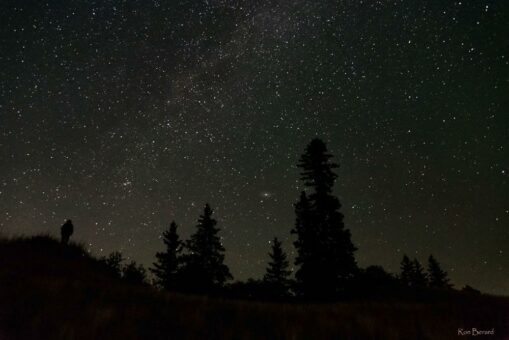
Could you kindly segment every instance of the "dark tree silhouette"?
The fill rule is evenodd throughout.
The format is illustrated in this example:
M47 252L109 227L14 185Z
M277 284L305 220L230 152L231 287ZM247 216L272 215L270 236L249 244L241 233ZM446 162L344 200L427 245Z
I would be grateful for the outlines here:
M443 271L438 261L431 255L430 255L428 259L428 270L429 286L435 288L451 288L448 277L447 272Z
M420 287L418 288L426 287L428 282L427 281L427 276L425 272L423 267L418 260L414 258L412 265L413 266L411 284L414 287Z
M363 298L378 298L391 295L398 291L401 287L397 278L393 275L387 272L383 267L376 265L372 265L362 270L361 269L356 281L355 288L354 290L357 296Z
M156 253L156 257L157 261L153 264L154 268L150 268L150 271L156 276L156 284L167 290L173 290L177 289L178 283L178 272L181 259L180 258L180 254L182 250L183 244L177 233L177 225L173 220L168 230L163 233L163 241L166 247L166 251Z
M202 214L199 218L196 231L185 244L185 248L186 252L183 256L183 262L182 275L184 283L184 289L196 292L212 292L222 287L226 280L233 278L228 268L224 263L224 254L225 250L218 235L220 229L216 227L217 222L212 217L213 211L207 203Z
M134 284L142 284L146 283L146 272L145 268L141 265L137 265L136 261L131 261L130 263L126 265L123 269L123 279L128 282Z
M426 274L423 267L420 263L415 257L413 261L409 259L407 255L404 255L400 266L401 270L400 279L403 285L408 287L419 288L426 287L428 282Z
M276 238L274 238L270 254L269 255L271 259L266 270L266 273L264 277L264 281L270 291L272 296L277 297L286 297L289 295L290 281L289 277L291 273L288 269L289 263L286 255L282 247L282 243Z
M121 277L122 273L122 263L124 260L123 256L122 256L121 252L116 251L111 253L110 253L108 257L105 257L100 260L106 265L106 266L111 273L118 277Z
M307 147L306 151L302 156L298 165L302 170L301 177L306 187L312 191L308 194L302 193L299 202L295 205L295 209L297 218L295 228L291 231L297 235L297 239L294 244L298 253L295 263L298 267L296 275L298 293L309 298L332 298L343 295L354 277L359 272L353 253L358 249L352 244L350 231L345 228L340 210L341 206L339 199L332 194L335 181L337 176L333 171L339 166L331 161L332 155L328 153L325 143L319 139L314 139Z
M483 294L479 290L472 287L468 285L465 285L461 290L461 292L468 294L476 295L480 295Z
M413 264L407 255L404 255L402 260L401 263L400 268L401 270L400 279L403 285L408 287L412 285L413 275L413 271L414 269Z
M61 230L61 241L63 244L67 244L69 241L70 237L73 233L74 229L74 227L71 220L69 219L62 225Z
M295 264L298 268L295 275L296 281L296 292L300 295L311 296L315 289L315 279L318 274L314 272L318 269L314 264L318 262L318 253L313 250L319 246L318 239L318 234L312 229L312 215L311 204L304 190L300 196L300 200L295 205L296 220L295 227L292 231L293 234L297 234L297 240L293 243L298 252L295 260Z

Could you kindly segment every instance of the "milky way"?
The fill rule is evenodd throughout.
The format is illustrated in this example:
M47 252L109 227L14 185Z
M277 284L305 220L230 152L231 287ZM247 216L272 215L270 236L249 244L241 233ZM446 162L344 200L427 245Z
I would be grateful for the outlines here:
M296 164L307 143L316 136L324 139L340 166L336 191L342 202L345 221L359 250L356 255L360 265L378 264L395 273L404 253L423 261L433 252L459 288L466 283L490 293L509 294L509 177L509 37L507 1L244 1L48 1L4 1L0 6L0 232L7 235L50 233L56 235L67 217L75 223L74 240L82 242L99 257L117 249L148 266L163 246L159 235L176 219L182 238L188 238L206 201L215 209L227 253L225 259L236 279L262 276L268 258L269 242L275 235L284 241L284 248L292 255L293 205L302 189Z

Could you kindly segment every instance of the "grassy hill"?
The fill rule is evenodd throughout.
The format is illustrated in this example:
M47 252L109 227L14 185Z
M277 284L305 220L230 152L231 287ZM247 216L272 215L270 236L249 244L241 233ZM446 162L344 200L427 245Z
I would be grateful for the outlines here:
M495 330L495 335L485 336L490 339L509 339L509 298L453 293L450 297L430 302L408 302L394 300L376 301L357 301L323 304L269 303L163 293L149 286L127 284L107 271L102 264L77 245L64 246L49 237L40 237L0 240L0 339L458 339L458 329Z

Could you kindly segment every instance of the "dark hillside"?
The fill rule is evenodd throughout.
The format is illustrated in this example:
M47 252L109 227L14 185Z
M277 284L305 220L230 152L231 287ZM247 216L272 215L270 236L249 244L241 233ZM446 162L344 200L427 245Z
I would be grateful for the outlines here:
M230 300L162 293L149 286L128 284L109 273L101 262L88 255L78 244L64 246L49 237L39 237L0 241L0 339L216 339L449 339L457 337L458 328L495 329L495 335L489 339L507 339L509 335L509 301L504 298L460 294L440 302L418 303L391 301L334 303L330 304L283 304Z

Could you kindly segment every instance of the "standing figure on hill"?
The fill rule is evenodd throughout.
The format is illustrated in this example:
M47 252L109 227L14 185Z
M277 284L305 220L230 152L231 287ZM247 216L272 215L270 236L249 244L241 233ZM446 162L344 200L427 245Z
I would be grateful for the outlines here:
M61 241L63 244L67 244L69 241L70 237L73 233L73 229L74 229L72 222L69 218L62 226L61 229Z

